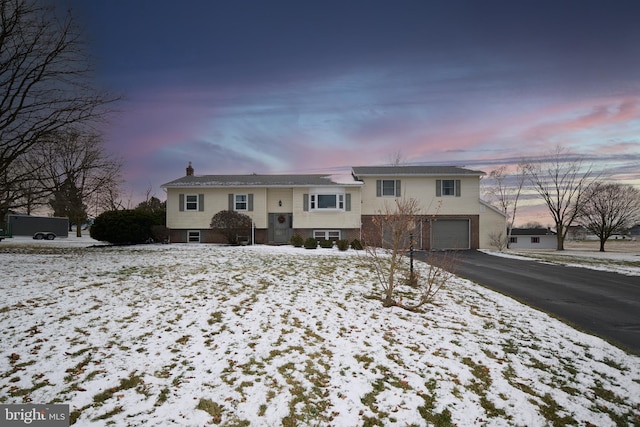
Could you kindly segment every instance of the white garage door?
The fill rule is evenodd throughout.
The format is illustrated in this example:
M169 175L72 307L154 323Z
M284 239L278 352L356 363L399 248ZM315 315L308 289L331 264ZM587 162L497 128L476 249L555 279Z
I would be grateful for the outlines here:
M463 219L439 219L432 222L431 237L432 249L444 250L449 249L470 249L470 227L469 220Z

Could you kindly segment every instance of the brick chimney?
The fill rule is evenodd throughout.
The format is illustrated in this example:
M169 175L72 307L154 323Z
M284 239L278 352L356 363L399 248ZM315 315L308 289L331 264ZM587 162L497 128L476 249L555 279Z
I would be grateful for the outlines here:
M188 167L186 169L186 176L193 176L194 174L194 168L192 166L191 162L189 162Z

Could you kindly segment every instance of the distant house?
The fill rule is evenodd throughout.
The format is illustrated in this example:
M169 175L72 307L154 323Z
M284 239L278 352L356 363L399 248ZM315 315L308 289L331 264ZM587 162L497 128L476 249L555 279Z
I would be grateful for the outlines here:
M331 175L195 175L193 167L189 164L186 175L161 186L167 193L167 226L170 230L170 242L192 242L217 243L222 241L210 227L211 218L220 210L235 210L250 216L255 224L255 243L288 243L292 234L330 240L360 238L375 226L373 219L387 205L402 197L417 199L423 210L417 219L414 235L417 249L468 249L491 248L491 236L504 230L505 218L501 212L480 199L480 177L485 173L457 167L424 166L353 167L350 175L337 176Z
M509 245L509 249L557 249L557 238L555 232L547 228L515 228L511 230L511 235Z
M579 241L588 239L590 234L586 228L580 225L573 225L568 227L566 238L568 240L575 241Z
M633 240L639 240L640 238L640 224L637 224L635 225L629 229L628 233L629 237Z

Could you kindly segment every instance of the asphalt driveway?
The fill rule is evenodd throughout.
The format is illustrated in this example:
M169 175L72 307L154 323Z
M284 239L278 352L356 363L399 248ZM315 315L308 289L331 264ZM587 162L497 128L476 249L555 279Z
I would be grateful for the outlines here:
M486 287L510 296L530 306L549 313L578 328L603 338L629 351L640 354L640 277L600 271L590 269L547 264L543 262L514 259L495 256L476 251L459 251L457 255L455 270L456 275L468 279ZM428 255L424 252L416 252L416 259L426 260Z

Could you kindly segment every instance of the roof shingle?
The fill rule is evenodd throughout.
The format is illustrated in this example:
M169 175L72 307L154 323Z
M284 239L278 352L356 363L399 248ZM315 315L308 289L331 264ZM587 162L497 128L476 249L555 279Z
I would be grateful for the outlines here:
M162 185L163 188L174 187L240 187L284 186L282 187L328 186L347 185L347 183L340 183L333 181L330 175L260 175L253 174L249 175L221 175L185 176ZM357 183L353 182L352 185Z
M481 176L486 174L484 172L453 166L363 166L351 168L355 177L366 176L382 176L386 175L393 176L405 176L412 175L433 176L440 175L444 176L463 175L470 175Z

